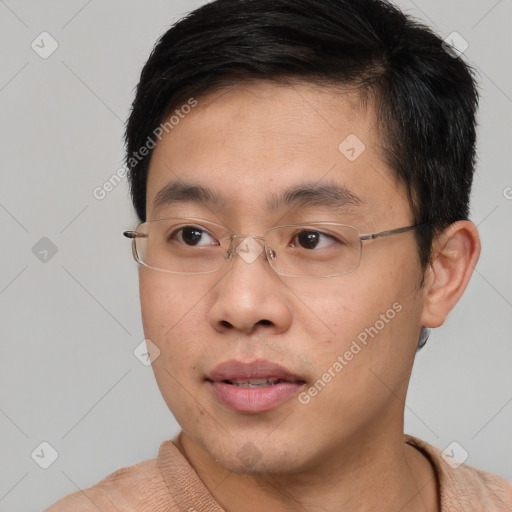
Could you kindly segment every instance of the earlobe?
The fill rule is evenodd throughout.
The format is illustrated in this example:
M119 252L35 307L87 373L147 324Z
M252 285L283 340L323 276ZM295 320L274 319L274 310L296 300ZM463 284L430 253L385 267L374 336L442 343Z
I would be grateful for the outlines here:
M426 273L424 291L424 302L422 316L422 325L433 328L442 325L445 321L448 314L459 300L465 290L480 255L480 241L476 225L469 221L458 221L447 228L434 240L432 261Z

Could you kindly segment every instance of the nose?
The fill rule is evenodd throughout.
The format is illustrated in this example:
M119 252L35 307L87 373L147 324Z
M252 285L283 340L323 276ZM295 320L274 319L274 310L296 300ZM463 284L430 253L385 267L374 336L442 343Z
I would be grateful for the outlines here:
M217 285L214 292L214 299L209 314L210 323L217 332L237 331L252 335L256 330L266 331L267 334L279 334L288 329L291 323L292 314L290 304L287 299L286 288L281 279L271 268L266 259L263 238L248 236L234 239L229 251L232 260L230 269Z

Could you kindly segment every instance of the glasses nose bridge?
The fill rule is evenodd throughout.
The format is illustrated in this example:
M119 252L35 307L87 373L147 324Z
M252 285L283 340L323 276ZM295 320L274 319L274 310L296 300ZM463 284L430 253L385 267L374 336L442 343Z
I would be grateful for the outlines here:
M229 245L226 250L226 258L231 260L234 255L237 254L247 263L253 263L263 252L265 259L268 260L267 253L268 248L266 244L266 237L255 235L235 234L225 238Z

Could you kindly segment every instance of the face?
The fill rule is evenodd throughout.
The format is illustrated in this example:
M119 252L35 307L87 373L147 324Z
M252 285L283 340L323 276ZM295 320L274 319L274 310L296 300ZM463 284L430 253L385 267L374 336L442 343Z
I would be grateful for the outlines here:
M144 333L161 351L152 365L163 397L182 428L187 442L213 461L234 472L298 473L330 462L337 465L336 453L348 454L363 443L380 442L402 431L404 400L421 325L421 272L413 231L364 242L360 266L350 274L327 278L284 277L275 273L263 253L250 263L237 254L215 273L192 275L166 273L140 266L139 276ZM411 225L413 221L404 188L396 182L383 157L372 104L363 105L356 93L335 91L311 85L280 86L258 82L199 98L198 103L158 144L152 157L147 186L147 220L189 216L227 226L232 233L260 236L276 225L334 222L355 226L362 235ZM184 194L156 207L155 198L164 187L175 183L206 188L219 199L214 202ZM289 194L295 201L278 200L288 191L307 188L343 191L320 200L314 192ZM327 238L317 248L324 251Z

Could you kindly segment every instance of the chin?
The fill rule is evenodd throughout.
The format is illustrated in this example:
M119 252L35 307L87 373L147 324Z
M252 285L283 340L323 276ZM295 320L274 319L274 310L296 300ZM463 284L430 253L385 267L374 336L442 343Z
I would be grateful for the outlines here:
M303 450L298 448L304 444L299 442L295 448L289 438L286 444L282 438L277 436L273 437L264 432L253 435L237 435L230 436L225 433L220 439L217 435L214 439L210 437L196 441L202 448L215 462L226 470L238 474L255 475L276 474L287 474L299 471L304 463L303 459L306 455ZM301 460L297 459L297 454L301 454Z

